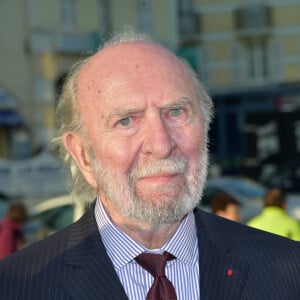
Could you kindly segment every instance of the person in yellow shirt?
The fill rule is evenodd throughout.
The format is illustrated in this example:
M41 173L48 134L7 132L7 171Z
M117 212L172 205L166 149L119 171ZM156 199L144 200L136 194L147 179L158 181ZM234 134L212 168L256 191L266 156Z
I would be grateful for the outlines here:
M277 188L270 188L267 192L264 198L264 207L261 213L257 216L250 220L247 224L252 227L266 231L289 238L300 242L300 226L298 222L293 218L289 216L286 212L286 198L284 193L281 189Z

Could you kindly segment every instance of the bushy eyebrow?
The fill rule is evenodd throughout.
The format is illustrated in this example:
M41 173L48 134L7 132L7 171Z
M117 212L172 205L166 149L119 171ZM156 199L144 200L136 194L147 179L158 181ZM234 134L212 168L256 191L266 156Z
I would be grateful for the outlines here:
M128 116L126 115L134 114L140 111L136 109L127 109L121 108L123 109L118 109L114 111L113 111L109 114L108 118L119 117Z
M108 125L110 121L110 120L115 119L121 119L131 115L136 114L140 112L140 110L136 109L132 109L120 108L122 109L117 109L111 112L108 116L105 123Z
M185 107L189 106L189 107L193 108L193 105L191 100L187 98L181 98L177 100L163 106L162 108L165 109L171 109L181 107Z

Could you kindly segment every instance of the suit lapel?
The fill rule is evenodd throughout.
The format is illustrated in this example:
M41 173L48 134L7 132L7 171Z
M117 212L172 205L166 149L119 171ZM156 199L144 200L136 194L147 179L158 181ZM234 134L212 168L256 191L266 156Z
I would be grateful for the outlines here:
M92 300L108 299L113 300L128 300L127 296L102 243L94 216L94 206L92 206L82 219L73 225L70 230L67 245L67 250L65 256L65 275L64 280L61 284L73 300L87 299ZM218 299L242 299L242 295L247 279L249 269L249 265L234 254L234 244L230 238L226 237L229 229L224 230L224 224L216 217L196 209L195 214L199 248L200 280L200 288L201 300Z
M124 300L128 299L121 283L114 269L113 265L106 252L100 237L94 215L94 205L81 220L73 226L68 239L68 249L65 255L66 271L68 272L62 285L70 296L72 300L87 299L91 300L108 299L112 299Z
M212 215L199 211L195 211L196 223L198 235L200 272L200 288L201 300L216 299L242 299L242 294L247 280L249 269L249 265L234 254L234 244L228 237L221 219L219 219Z

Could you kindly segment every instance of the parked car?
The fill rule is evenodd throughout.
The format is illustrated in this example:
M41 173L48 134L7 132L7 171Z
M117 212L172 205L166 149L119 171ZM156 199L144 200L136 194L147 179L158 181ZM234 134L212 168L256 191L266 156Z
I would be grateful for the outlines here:
M54 232L61 229L75 221L82 216L86 209L87 205L86 203L75 198L72 198L71 195L63 195L63 196L52 198L44 201L40 203L33 207L30 211L30 219L27 223L24 228L25 233L28 243L31 243L41 239Z
M242 223L245 223L251 218L261 212L262 204L262 199L266 191L265 187L254 181L247 178L239 177L218 177L220 178L209 179L206 184L204 189L203 196L201 200L200 206L206 210L210 211L210 202L212 197L217 194L225 193L231 196L237 200L241 204L240 208L241 220Z
M248 178L240 177L218 177L220 178L209 179L206 184L204 189L203 196L200 203L200 207L205 210L210 211L210 204L211 198L215 195L220 193L224 193L228 194L236 199L241 204L240 208L241 218L241 222L245 223L253 217L260 213L263 206L263 198L267 190L265 186L255 181ZM295 218L300 221L300 194L292 194L286 193L287 201L287 213Z

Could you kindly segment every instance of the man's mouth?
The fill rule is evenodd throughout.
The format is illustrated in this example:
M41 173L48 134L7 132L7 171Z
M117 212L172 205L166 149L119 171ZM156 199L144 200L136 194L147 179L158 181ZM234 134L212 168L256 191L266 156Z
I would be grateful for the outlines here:
M141 177L142 178L138 178L138 181L142 182L153 183L168 183L173 180L175 180L178 176L182 175L179 173L161 173L157 174L153 174Z

